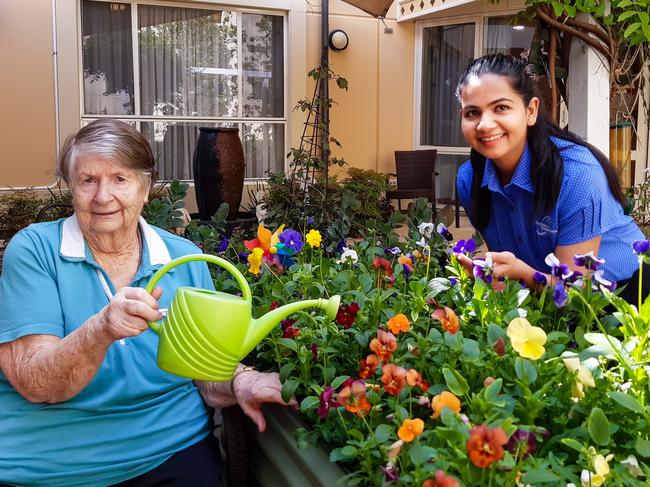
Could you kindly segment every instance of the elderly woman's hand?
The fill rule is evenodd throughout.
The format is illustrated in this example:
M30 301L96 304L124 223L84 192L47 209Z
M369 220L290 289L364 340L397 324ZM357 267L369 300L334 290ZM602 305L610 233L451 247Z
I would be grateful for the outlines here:
M284 402L281 397L282 384L277 373L263 373L252 370L237 376L232 384L235 397L245 414L249 416L257 426L259 431L262 432L266 429L266 422L262 413L261 409L262 403L276 403L293 407L297 407L297 402L294 397L288 402Z
M163 317L159 310L158 300L162 294L162 288L156 288L151 295L142 288L124 287L115 294L109 303L98 313L95 325L98 332L112 341L116 341L124 338L138 335L148 328L148 321L157 321Z

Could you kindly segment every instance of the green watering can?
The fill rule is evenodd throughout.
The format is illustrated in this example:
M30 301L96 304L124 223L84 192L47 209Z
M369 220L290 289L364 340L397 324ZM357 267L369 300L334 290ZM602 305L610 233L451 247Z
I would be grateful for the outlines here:
M340 296L336 295L329 299L315 299L291 303L271 311L257 319L252 318L252 297L248 282L235 266L226 260L212 255L198 254L184 256L171 261L156 272L146 287L147 292L151 293L157 283L167 271L181 264L193 261L206 261L219 265L231 273L241 288L243 298L225 293L190 287L180 287L176 291L165 319L161 322L149 322L150 328L160 336L157 357L157 363L161 369L179 376L208 381L227 381L231 379L240 361L282 320L292 313L303 309L315 307L325 310L326 315L331 321L335 318L340 302Z

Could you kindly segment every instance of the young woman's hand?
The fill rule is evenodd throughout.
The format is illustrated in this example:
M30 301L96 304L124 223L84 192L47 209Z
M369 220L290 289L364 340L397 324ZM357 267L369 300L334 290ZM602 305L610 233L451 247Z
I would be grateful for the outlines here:
M486 257L491 256L493 267L493 275L497 280L500 278L508 278L511 280L523 280L527 285L531 284L535 270L530 266L520 259L519 259L511 252L506 251L502 252L487 252Z

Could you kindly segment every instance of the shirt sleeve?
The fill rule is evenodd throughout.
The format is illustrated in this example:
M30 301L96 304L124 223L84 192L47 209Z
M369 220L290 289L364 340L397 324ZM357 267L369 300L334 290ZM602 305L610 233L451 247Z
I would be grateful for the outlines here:
M23 230L14 236L5 250L2 273L0 280L0 343L11 342L23 336L35 334L45 334L64 337L64 323L57 282L51 265L48 265L46 256L41 247L28 231Z
M605 173L597 160L586 147L579 150L571 150L571 156L565 157L565 162L563 183L559 198L558 213L558 245L571 245L586 241L603 234L617 223L622 216L623 209L619 203L612 194Z

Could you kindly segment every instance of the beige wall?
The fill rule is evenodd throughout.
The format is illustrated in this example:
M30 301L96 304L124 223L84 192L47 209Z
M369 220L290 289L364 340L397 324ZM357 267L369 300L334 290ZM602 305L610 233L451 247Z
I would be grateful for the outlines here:
M0 187L10 186L15 187L38 185L48 185L54 182L55 138L55 113L52 50L52 15L51 2L47 0L1 0L0 5L0 92L0 105L2 109L0 120Z

